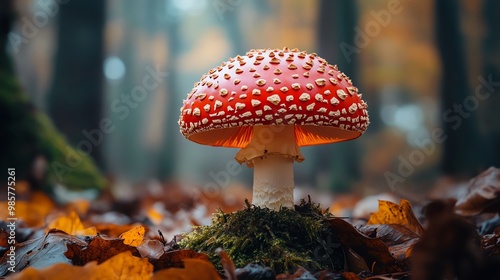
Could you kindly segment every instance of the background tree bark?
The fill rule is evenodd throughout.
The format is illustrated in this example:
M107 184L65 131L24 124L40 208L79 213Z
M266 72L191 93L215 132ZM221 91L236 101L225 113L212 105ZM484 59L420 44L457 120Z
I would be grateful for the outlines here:
M464 54L463 39L460 29L460 9L459 2L455 1L436 1L436 37L438 49L441 57L442 67L441 98L441 111L443 118L443 126L447 139L443 144L443 154L441 163L441 167L443 174L461 178L463 177L468 178L476 173L478 164L478 132L475 128L477 122L475 112L468 112L463 104L471 93L467 77L467 67Z
M355 85L357 81L357 65L358 61L357 54L346 56L342 51L341 44L347 44L354 47L355 32L354 28L358 22L358 10L356 1L338 1L322 0L319 5L318 36L318 53L329 62L333 64L337 64L340 70L350 77ZM349 191L360 174L359 161L360 163L360 149L359 144L355 141L344 142L315 147L314 168L317 172L311 172L315 178L311 178L311 182L315 182L315 186L322 188L327 188L338 192Z
M102 117L103 81L103 28L105 20L105 1L95 0L87 1L73 1L64 5L59 5L58 32L57 37L58 41L55 59L55 67L52 85L48 99L48 111L58 129L64 133L71 144L76 145L81 141L86 139L82 133L83 129L90 130L99 128L99 124ZM102 169L103 165L101 151L101 145L93 145L91 154Z

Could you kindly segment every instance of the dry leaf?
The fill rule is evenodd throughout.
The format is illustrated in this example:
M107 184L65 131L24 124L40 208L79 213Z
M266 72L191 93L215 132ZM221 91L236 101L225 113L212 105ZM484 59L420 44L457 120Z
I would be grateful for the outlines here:
M399 262L390 254L388 246L383 241L378 238L371 238L366 236L354 228L350 223L338 218L328 219L328 223L333 226L336 230L340 243L344 246L352 249L365 260L366 264L372 269L375 274L380 274L398 272L402 271L403 265Z
M119 236L120 239L123 239L123 243L134 247L138 247L142 242L144 238L145 230L144 226L140 225L138 225L124 233Z
M96 261L99 263L101 263L120 253L128 251L132 253L135 257L140 257L140 254L136 247L131 246L124 244L122 239L104 239L99 236L95 236L89 243L85 243L85 245L70 243L67 246L67 250L64 254L66 257L72 260L73 264L78 265L84 265L92 261Z
M395 224L387 224L383 225L368 225L360 227L359 230L365 234L369 236L379 238L387 245L392 256L399 261L403 261L410 256L412 246L420 240L420 236L411 230L404 226Z
M235 270L236 270L234 263L230 257L225 251L218 247L217 252L221 258L221 262L223 269L224 269L227 280L238 280Z
M192 250L177 250L175 251L167 252L161 256L158 260L152 261L155 268L155 271L167 268L173 268L171 267L182 268L183 266L183 261L186 259L200 259L205 261L209 261L208 256L204 254L196 252Z
M16 245L16 261L14 269L17 272L29 266L33 266L39 268L47 267L57 263L65 263L70 264L71 260L67 258L64 254L67 250L67 244L77 244L84 247L87 243L74 236L69 235L63 232L53 230L41 237L32 239ZM12 265L8 262L10 257L5 254L0 260L0 276L4 276L9 273L8 268Z
M183 259L184 268L172 268L161 270L155 273L151 279L152 280L161 280L165 279L174 280L220 280L221 278L217 272L214 266L209 262L204 260L198 259L188 259Z
M53 210L54 204L48 196L41 192L35 192L30 196L29 200L16 200L15 212L16 216L19 220L23 220L29 227L36 227L44 225L46 216ZM0 201L0 220L7 220L8 216L8 208L7 201Z
M108 280L120 279L141 280L150 278L154 267L145 259L135 257L129 252L124 252L119 254L118 254L99 265L94 262L88 264L82 267L65 264L58 264L42 269L35 269L31 267L26 269L19 273L12 275L10 279L39 279L64 280L68 279L77 280L85 280L110 279Z
M54 220L50 222L46 229L48 230L55 229L63 231L71 235L84 235L95 236L97 233L95 227L85 228L80 220L80 219L75 211L71 211L68 215L59 217Z
M142 257L152 259L159 259L165 252L164 248L164 244L158 240L145 240L142 244L137 247L138 251L139 251Z
M474 178L470 180L467 194L463 197L458 199L455 205L455 212L460 215L471 216L483 213L496 213L500 212L500 169L491 166L490 168Z
M422 235L424 231L421 225L416 218L414 214L409 201L402 199L400 203L402 205L400 206L395 203L389 201L379 200L379 208L377 212L370 215L370 218L367 223L368 225L381 224L395 224L402 225L419 235Z

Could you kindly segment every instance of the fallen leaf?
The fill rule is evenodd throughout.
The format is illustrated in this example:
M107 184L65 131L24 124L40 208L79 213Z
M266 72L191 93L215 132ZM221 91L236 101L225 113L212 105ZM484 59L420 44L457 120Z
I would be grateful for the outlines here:
M96 229L96 230L100 235L105 236L118 238L121 234L134 228L134 225L128 225L130 224L122 225L113 224L107 223L103 223L105 224L99 224L95 225Z
M8 279L40 279L63 280L67 279L78 280L91 280L104 279L115 280L122 279L139 280L150 279L154 267L145 259L135 257L129 252L124 252L119 254L118 254L99 265L97 265L94 261L84 266L74 266L66 264L57 264L41 269L36 269L32 267L26 269L19 273L13 275Z
M366 225L381 224L393 224L402 225L419 235L422 235L424 231L423 228L416 218L414 214L409 201L402 199L400 203L401 206L395 203L389 201L379 200L379 208L377 212L371 214L369 219Z
M390 254L388 246L383 241L378 238L371 238L366 236L344 220L338 218L328 219L328 223L335 229L341 244L346 247L352 249L363 258L368 266L373 269L372 273L379 274L390 273L395 272L399 272L403 270L404 264L399 262Z
M99 263L101 263L120 253L124 252L129 251L136 257L140 257L140 254L136 247L131 246L124 244L122 239L104 239L100 236L96 236L91 239L89 243L81 244L68 243L68 249L65 254L67 258L71 259L74 265L84 265L92 261L96 261Z
M71 260L66 257L65 253L67 250L67 244L71 243L83 246L87 243L74 236L69 235L64 232L52 230L45 235L41 237L24 242L16 245L14 270L17 272L22 270L29 266L35 268L43 268L58 263L62 263L71 264ZM12 265L9 263L10 257L7 252L0 260L0 277L9 274L8 268Z
M29 200L16 200L15 211L16 217L20 220L24 221L29 227L34 227L43 226L45 222L45 218L54 208L54 204L48 196L41 192L33 192L29 198ZM0 201L0 220L6 221L8 217L8 201Z
M196 252L192 250L177 250L175 251L167 252L161 256L158 260L152 261L156 271L167 268L173 268L171 267L182 268L183 266L183 261L186 259L192 259L196 258L205 261L209 261L208 256L204 254Z
M220 248L216 250L221 259L221 263L225 273L227 280L238 280L238 278L236 275L234 262L232 260L226 252Z
M217 272L214 266L209 262L204 260L198 259L192 259L188 258L183 260L184 268L174 268L164 269L159 271L154 274L151 280L161 280L165 279L174 280L220 280L221 278Z
M486 279L479 276L484 263L484 256L481 252L479 246L479 238L475 226L455 214L451 213L448 215L442 215L438 218L431 220L426 231L422 236L419 242L414 245L411 254L411 270L412 278L417 280L424 279L457 279Z
M466 216L472 216L484 213L496 213L500 212L500 168L491 167L469 181L467 193L462 197L458 199L455 205L455 213Z
M144 226L140 225L138 225L124 233L119 236L120 239L123 239L123 243L134 247L138 247L142 242L144 238L145 230Z
M153 271L153 265L149 263L147 259L133 256L130 251L126 251L112 257L100 265L93 271L91 279L128 279L132 280L136 279L138 280L149 279Z
M47 231L53 229L61 230L71 235L84 235L93 236L97 234L95 227L84 228L83 224L75 211L71 211L68 215L62 216L57 218L49 223L50 224L46 227Z
M371 236L372 233L376 233L374 237L379 238L388 246L389 251L394 258L399 261L402 262L409 257L411 250L412 246L420 240L420 236L406 227L401 225L395 224L385 224L383 225L369 225L363 226L358 229L365 234Z
M301 267L299 267L295 272L294 274L287 274L285 273L279 274L276 276L276 280L284 280L307 279L316 279L310 272Z
M152 259L159 259L165 252L163 243L158 240L145 240L142 244L137 247L138 250L142 257Z

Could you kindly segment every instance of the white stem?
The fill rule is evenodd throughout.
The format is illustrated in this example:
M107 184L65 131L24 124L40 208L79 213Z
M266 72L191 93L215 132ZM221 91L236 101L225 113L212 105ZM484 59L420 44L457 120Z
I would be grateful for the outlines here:
M267 207L276 211L283 207L294 209L294 204L293 193L294 187L293 164L293 159L279 155L272 155L265 158L256 158L253 160L254 168L254 174L253 195L252 204L261 207Z
M254 126L252 139L248 145L237 153L236 160L240 163L246 162L248 167L254 167L254 179L252 204L261 207L267 207L274 210L278 210L282 207L293 209L294 207L293 191L294 187L293 166L294 161L303 161L304 159L296 142L295 135L295 128L292 124L287 126Z

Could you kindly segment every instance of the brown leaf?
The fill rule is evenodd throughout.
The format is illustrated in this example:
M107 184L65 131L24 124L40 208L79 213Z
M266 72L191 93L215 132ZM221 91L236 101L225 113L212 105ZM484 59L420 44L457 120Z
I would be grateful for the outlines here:
M68 244L68 249L64 255L72 260L73 264L78 265L84 265L92 261L97 261L99 264L118 254L124 252L129 251L135 256L140 257L140 253L135 247L124 244L122 239L104 239L99 236L95 236L89 243L82 246L82 244L74 244L72 243Z
M85 228L79 218L77 213L75 211L71 211L68 215L62 216L57 218L49 223L49 224L46 228L47 231L53 229L61 230L71 235L86 235L93 236L97 234L95 227Z
M222 266L225 272L225 277L226 275L227 280L238 280L235 270L236 270L235 266L232 260L226 252L220 248L216 250L221 259Z
M457 279L485 279L478 276L484 263L483 255L481 254L479 246L479 238L475 226L469 223L461 217L452 213L448 215L441 215L437 218L433 219L419 242L414 245L411 254L412 279Z
M384 225L368 225L360 227L361 228L357 229L366 234L369 233L375 233L375 237L380 238L388 247L389 251L394 258L401 262L403 262L410 254L412 246L419 241L420 237L414 232L404 226L395 224L386 224Z
M42 269L28 268L19 273L14 274L10 279L69 279L76 280L99 279L123 279L138 280L149 279L153 270L153 266L145 259L135 257L129 252L123 252L111 258L99 265L94 262L89 263L84 266L74 266L67 264L58 264Z
M135 226L135 227L120 235L119 238L123 239L123 243L134 247L138 247L142 242L144 238L145 230L144 226L140 225Z
M142 244L137 247L137 248L140 253L142 257L152 259L159 259L165 252L163 243L158 240L145 240Z
M159 271L154 274L151 280L161 280L165 279L174 280L220 280L221 278L215 269L215 268L210 262L200 259L194 259L188 258L182 260L184 268L174 268L164 269Z
M400 203L402 205L400 206L395 203L389 201L379 200L379 208L377 212L370 215L370 218L367 223L368 225L379 224L395 224L402 225L419 235L422 235L424 231L421 225L416 218L414 214L409 201L402 199Z
M402 271L403 265L396 260L390 253L387 245L383 241L378 238L371 238L366 236L357 230L349 223L339 218L328 219L328 223L336 229L340 243L347 248L351 248L364 259L368 266L373 268L373 273L378 274L397 272Z
M500 169L491 166L490 168L469 181L468 191L466 195L458 199L455 205L455 213L466 216L472 216L484 213L496 213L500 212Z
M196 252L192 250L178 250L174 251L168 252L164 254L157 260L152 262L154 266L155 272L162 269L175 267L176 268L183 268L183 260L188 259L198 259L206 261L209 261L208 256L204 254Z

